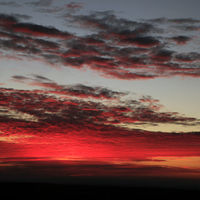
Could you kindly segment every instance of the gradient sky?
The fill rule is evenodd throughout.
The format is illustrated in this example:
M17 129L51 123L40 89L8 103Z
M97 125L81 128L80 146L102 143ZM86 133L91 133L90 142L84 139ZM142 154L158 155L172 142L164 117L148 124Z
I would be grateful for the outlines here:
M199 179L200 171L200 137L199 133L200 127L200 17L199 8L200 4L199 0L176 0L172 1L144 0L106 0L96 1L86 0L73 2L65 0L39 0L31 1L17 0L13 1L0 1L0 166L1 180L10 180L9 173L14 177L28 177L33 178L33 173L37 177L71 177L75 176L88 177L183 177Z

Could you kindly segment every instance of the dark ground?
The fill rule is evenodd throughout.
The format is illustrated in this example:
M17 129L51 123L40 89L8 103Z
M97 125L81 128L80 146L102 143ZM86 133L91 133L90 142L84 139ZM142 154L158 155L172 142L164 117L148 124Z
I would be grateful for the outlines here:
M172 189L157 188L133 187L111 186L100 186L78 185L51 184L49 183L28 183L4 182L0 182L0 199L46 199L50 198L57 199L98 199L142 199L146 199L144 198L153 199L185 199L198 199L200 196L200 190Z

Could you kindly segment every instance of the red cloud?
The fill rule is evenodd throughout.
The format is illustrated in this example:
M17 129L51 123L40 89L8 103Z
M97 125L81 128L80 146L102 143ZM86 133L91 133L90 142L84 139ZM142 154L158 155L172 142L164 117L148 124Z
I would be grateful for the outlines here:
M14 157L12 158L28 157L39 158L37 157L52 158L78 158L104 161L105 159L109 159L109 161L128 161L151 157L168 157L172 156L176 157L183 156L200 156L199 151L199 144L200 142L199 133L180 134L144 132L135 130L130 131L121 128L117 128L106 125L107 126L99 125L93 126L90 123L82 122L80 124L64 122L46 120L39 122L30 122L9 120L5 122L1 122L1 131L6 141L1 143L0 148L0 157Z
M22 23L18 21L16 17L8 15L0 14L0 34L3 38L0 42L0 46L2 50L2 57L16 58L22 60L26 58L41 61L51 65L60 65L79 69L87 67L92 70L107 78L127 80L144 80L162 77L182 76L187 77L199 77L199 72L197 67L200 57L198 52L182 53L177 49L173 50L174 45L177 45L171 41L175 41L179 44L184 44L192 38L188 36L174 36L170 37L158 36L157 33L161 34L160 29L154 26L155 22L159 25L163 20L167 23L177 23L178 20L183 25L186 23L197 23L197 21L190 19L171 20L163 19L151 20L147 22L132 21L118 18L111 12L97 12L90 15L70 15L71 22L78 22L78 24L86 25L96 33L78 37L74 34L51 27L28 23ZM193 37L194 44L197 37ZM10 57L11 50L14 54ZM168 46L170 50L166 49Z
M20 33L26 33L30 34L35 37L50 37L64 39L68 39L74 37L74 36L66 32L62 32L55 28L42 26L41 25L37 25L28 23L20 23L16 24L12 27L13 31Z
M8 27L13 25L17 23L18 21L15 17L8 15L4 14L0 14L0 26L4 27L8 26Z
M126 70L118 69L120 70L110 70L104 71L100 68L97 67L93 69L101 71L103 72L102 76L108 78L115 78L125 80L142 80L153 79L157 76L154 75L150 75L141 73L132 73Z
M71 3L66 5L67 8L71 10L69 11L73 11L74 12L79 10L83 8L83 4L81 3L71 2Z
M77 85L68 87L59 85L44 77L35 75L35 79L28 78L21 76L14 76L15 79L27 80L32 79L41 86L44 86L51 89L43 91L42 90L34 91L12 90L2 89L0 94L1 98L0 105L17 112L27 114L33 117L39 121L41 120L54 121L69 121L69 123L88 123L88 122L93 126L97 126L97 124L110 124L133 123L137 122L146 123L170 123L188 125L199 125L199 120L195 118L190 118L182 116L174 112L161 112L160 110L163 106L159 104L159 100L155 100L150 97L144 97L135 103L127 102L120 102L121 97L126 95L129 93L113 91L106 88L91 87L82 85ZM114 106L109 106L101 102L91 102L87 100L89 97L97 99L100 101L106 99L112 101L116 99L119 100L119 104ZM56 94L71 96L73 99L66 99L58 98L49 95ZM42 82L47 81L49 82Z
M116 125L122 123L133 123L137 122L144 123L169 123L191 125L199 125L199 121L194 118L181 117L178 113L162 112L158 109L159 105L159 101L149 96L143 96L140 100L119 101L119 104L110 106L105 103L97 101L93 102L86 99L77 98L78 91L89 96L93 93L98 92L103 94L112 101L115 96L120 100L121 96L126 94L102 88L99 88L80 85L73 87L68 87L68 91L75 91L71 96L75 99L64 99L53 96L52 93L61 90L53 87L47 91L40 90L34 91L9 89L3 88L0 89L0 156L1 161L0 172L2 174L2 165L11 165L13 166L4 171L4 177L12 173L17 176L16 169L17 165L24 166L27 171L26 175L29 176L29 172L34 168L34 173L36 177L51 176L46 168L51 169L59 167L59 171L55 171L54 176L71 176L75 175L88 176L88 169L91 176L137 176L162 175L162 173L175 176L181 174L200 173L194 169L176 168L150 165L135 163L140 161L157 162L156 157L175 157L200 156L199 148L200 140L199 133L187 133L181 134L158 132L153 132L123 128ZM31 80L43 82L53 82L49 79L35 74ZM22 76L16 76L13 78L25 81L30 79ZM59 160L75 160L73 161L56 161L53 166L54 159ZM131 163L133 164L120 164L121 162ZM111 163L119 162L119 164L111 164ZM41 167L38 171L36 166Z

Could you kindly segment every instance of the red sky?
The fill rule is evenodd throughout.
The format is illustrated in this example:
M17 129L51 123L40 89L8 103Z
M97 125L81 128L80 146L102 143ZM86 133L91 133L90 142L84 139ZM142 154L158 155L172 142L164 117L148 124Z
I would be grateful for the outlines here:
M200 176L200 110L199 97L200 64L199 43L200 17L195 5L199 2L193 0L190 6L186 6L186 2L178 6L177 2L169 3L151 4L144 0L145 4L141 6L141 1L126 1L122 7L120 2L108 4L86 0L72 2L48 0L28 1L0 1L0 180L42 180L50 178L66 180L70 177L90 177L118 178L118 184L121 178L139 179L146 178L175 178L187 180L199 180ZM179 7L184 5L188 13ZM171 12L166 13L167 7ZM174 12L171 7L177 8Z

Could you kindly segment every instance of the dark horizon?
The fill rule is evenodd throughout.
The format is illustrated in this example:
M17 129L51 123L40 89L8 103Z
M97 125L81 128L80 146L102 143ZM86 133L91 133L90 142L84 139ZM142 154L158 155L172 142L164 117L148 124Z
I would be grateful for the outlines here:
M182 199L191 198L195 198L200 195L200 190L190 189L176 188L158 187L129 187L131 186L125 187L119 186L97 185L85 184L81 185L79 184L75 185L65 184L40 183L23 182L19 183L13 182L7 183L0 183L0 188L1 186L2 192L1 197L6 199L10 198L14 198L18 196L22 199L31 197L30 195L34 198L62 198L65 196L72 198L81 198L83 197L89 199L111 199L109 198L117 199L128 198L133 197L138 199L151 198L158 199L162 198L163 199L171 199L184 198Z

